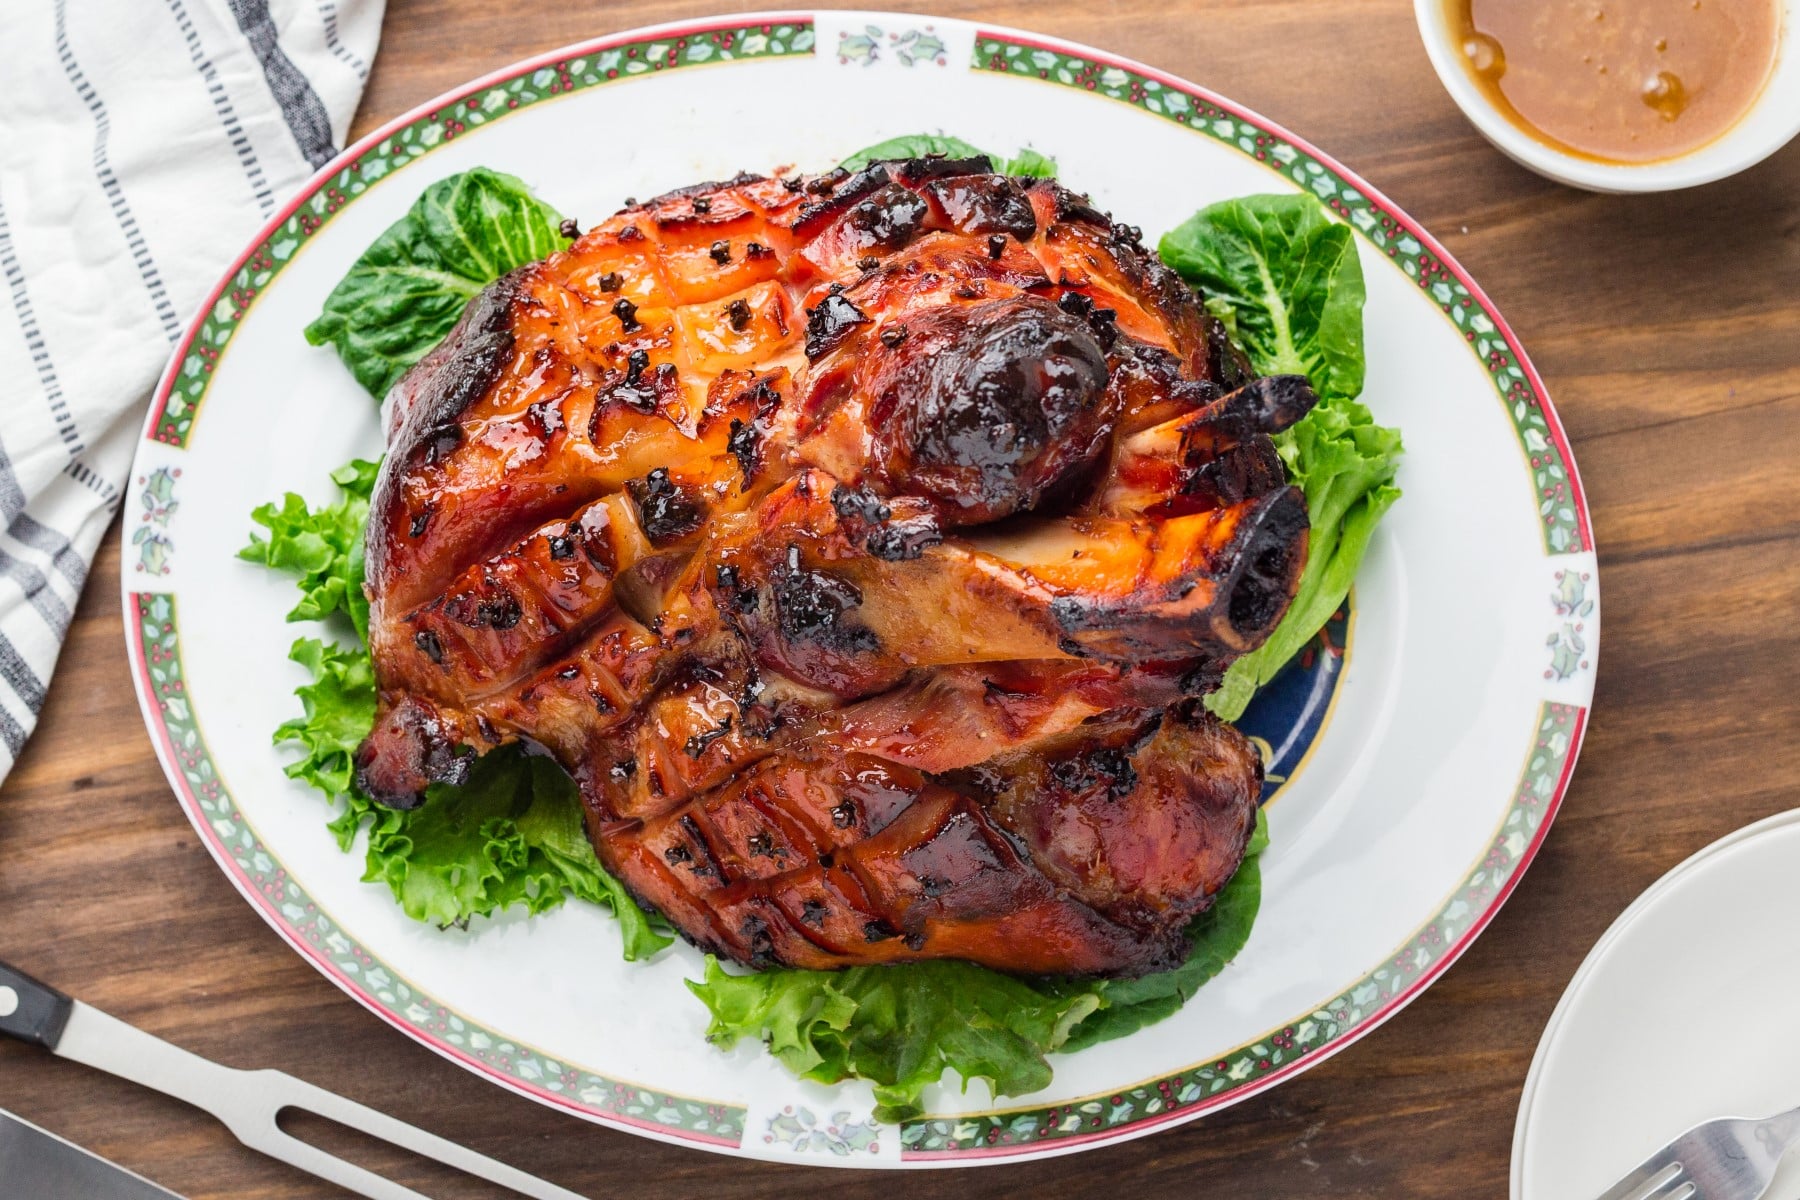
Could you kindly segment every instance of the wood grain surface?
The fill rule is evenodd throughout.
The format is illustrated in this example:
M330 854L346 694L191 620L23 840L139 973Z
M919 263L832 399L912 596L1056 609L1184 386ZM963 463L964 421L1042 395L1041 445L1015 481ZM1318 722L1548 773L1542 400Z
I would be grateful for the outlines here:
M118 533L109 535L80 609L38 732L0 793L0 956L123 1018L225 1064L281 1068L597 1197L750 1197L829 1187L837 1197L964 1196L1503 1196L1520 1086L1544 1023L1579 962L1612 918L1663 871L1725 832L1800 802L1800 465L1800 145L1734 179L1686 193L1630 198L1587 195L1545 182L1499 156L1465 122L1432 75L1405 0L936 0L942 14L1011 23L1106 46L1206 84L1293 128L1360 172L1434 231L1493 295L1541 369L1571 434L1592 504L1608 604L1598 692L1586 752L1545 850L1494 925L1430 992L1371 1036L1293 1081L1206 1119L1120 1146L1032 1164L905 1176L832 1173L740 1162L613 1132L543 1108L473 1077L374 1019L286 947L236 893L202 848L164 783L134 703L121 634ZM338 1192L243 1149L206 1116L112 1078L8 1043L0 1046L0 1104L191 1197L324 1197ZM357 132L469 78L564 43L645 23L741 8L689 1L392 0ZM326 1128L319 1137L437 1196L493 1194Z

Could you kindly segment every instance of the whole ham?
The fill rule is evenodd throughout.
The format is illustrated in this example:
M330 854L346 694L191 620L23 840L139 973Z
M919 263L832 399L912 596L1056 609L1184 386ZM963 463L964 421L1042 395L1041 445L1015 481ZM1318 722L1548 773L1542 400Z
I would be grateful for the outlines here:
M822 968L948 956L1033 974L1136 974L1179 962L1185 928L1239 867L1253 826L1262 768L1253 745L1198 704L1232 661L1261 644L1288 608L1307 554L1307 509L1269 439L1315 403L1302 377L1254 377L1197 297L1121 226L1055 182L992 175L986 159L919 158L812 176L752 177L688 187L622 211L557 253L492 284L389 396L389 446L368 526L367 586L381 711L357 758L359 785L384 805L417 806L430 783L460 781L474 756L515 741L554 757L580 785L590 837L603 864L696 945L746 964Z

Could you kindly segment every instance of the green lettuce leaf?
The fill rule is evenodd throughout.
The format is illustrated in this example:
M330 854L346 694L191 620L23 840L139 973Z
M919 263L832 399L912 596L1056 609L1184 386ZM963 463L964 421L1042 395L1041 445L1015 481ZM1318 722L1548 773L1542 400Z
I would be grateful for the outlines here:
M1219 688L1205 699L1207 708L1227 721L1239 718L1257 691L1270 681L1301 651L1347 597L1378 521L1402 493L1391 483L1403 448L1399 430L1375 425L1366 407L1353 400L1323 403L1303 421L1275 439L1295 481L1306 494L1311 525L1309 553L1294 600L1276 629L1260 648L1231 664Z
M472 297L506 272L535 261L568 245L559 228L562 218L556 210L536 198L518 178L485 168L476 168L431 184L407 213L374 241L327 297L322 313L304 331L312 346L333 345L354 376L373 395L380 399L413 364L444 339Z
M380 463L358 459L331 473L343 494L336 504L310 510L303 497L289 492L280 503L264 503L253 511L250 518L269 532L267 539L253 533L247 546L239 551L239 558L298 575L302 599L288 614L288 621L323 620L340 609L348 615L359 636L367 636L368 604L362 590L364 562L363 541L370 501Z
M915 134L892 138L861 150L838 164L844 169L857 170L875 161L935 155L957 158L985 156L999 173L1019 177L1053 177L1057 169L1055 160L1029 148L1022 149L1017 156L1010 159L984 151L960 139L941 135Z
M274 743L298 742L306 753L284 768L288 777L303 780L329 796L351 798L353 791L353 755L373 724L376 704L376 688L370 657L364 649L347 650L316 638L300 638L290 649L289 658L307 668L314 681L295 689L303 708L303 716L288 720L275 731ZM342 848L348 850L355 833L355 821L341 825L342 818L331 826ZM370 803L357 795L352 806L360 814Z
M610 908L620 922L627 960L644 959L673 940L656 929L648 915L599 863L582 830L581 808L574 784L556 763L509 747L477 758L464 784L432 786L422 807L407 812L370 808L365 880L386 882L410 917L441 925L466 925L471 917L521 904L531 915L559 906L569 894Z
M1058 173L1056 160L1028 147L1022 149L1012 159L1000 161L998 169L1001 174L1016 177L1052 178Z
M1237 720L1259 688L1270 681L1313 637L1347 596L1378 520L1401 494L1392 484L1403 448L1398 430L1376 425L1368 408L1357 400L1365 375L1362 314L1366 290L1350 227L1331 220L1309 195L1247 196L1209 206L1164 236L1158 248L1163 260L1207 296L1207 308L1222 319L1259 374L1306 374L1321 398L1313 413L1274 439L1294 481L1307 497L1312 530L1308 560L1293 604L1264 646L1234 663L1206 705L1223 719Z
M1326 217L1325 210L1307 194L1249 196L1210 205L1164 236L1158 246L1162 260L1205 293L1209 309L1227 314L1228 328L1261 374L1305 374L1322 398L1353 398L1362 391L1365 364L1362 327L1364 282L1350 227Z
M921 133L891 138L862 149L841 162L839 166L846 170L858 170L872 162L885 160L940 155L951 158L964 158L984 155L995 161L992 156L970 144L954 137Z
M899 1121L918 1113L920 1092L952 1068L966 1080L985 1078L997 1094L1022 1094L1048 1085L1053 1072L1043 1056L1066 1040L1069 1028L1099 1006L1093 994L1048 994L1023 981L967 963L944 961L821 972L783 969L738 976L726 973L709 955L704 980L687 984L713 1013L706 1036L725 1047L746 1036L765 1039L771 1053L798 1075L827 1084L855 1076L873 1082L879 1120Z
M704 980L687 984L713 1014L707 1037L725 1047L744 1037L758 1038L794 1074L828 1084L854 1076L873 1082L880 1120L899 1121L918 1114L921 1092L949 1068L967 1080L985 1078L997 1095L1020 1095L1050 1082L1049 1051L1079 1049L1128 1034L1170 1015L1239 953L1247 940L1262 898L1258 857L1267 844L1266 824L1260 813L1246 861L1188 933L1191 950L1181 967L1135 980L1080 981L1024 980L964 962L939 961L824 972L778 969L744 975L728 974L709 956Z

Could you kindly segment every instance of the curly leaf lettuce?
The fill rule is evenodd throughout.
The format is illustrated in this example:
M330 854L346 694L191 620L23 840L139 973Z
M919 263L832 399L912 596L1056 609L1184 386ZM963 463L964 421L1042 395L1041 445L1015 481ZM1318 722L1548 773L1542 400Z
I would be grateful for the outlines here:
M288 621L323 620L338 610L347 614L360 637L367 637L368 603L363 591L363 541L371 497L380 463L357 458L331 474L343 494L337 503L311 510L300 495L288 492L280 503L267 503L254 509L250 518L269 532L266 539L253 533L248 545L239 551L240 558L299 576L302 599L288 614Z
M1045 1056L1052 1051L1079 1049L1126 1035L1170 1015L1236 956L1247 942L1261 899L1259 856L1268 840L1261 814L1246 861L1188 932L1190 951L1181 967L1133 980L1027 981L965 962L937 961L824 972L778 969L743 975L728 974L709 956L704 980L687 985L712 1012L707 1037L727 1048L744 1036L763 1040L772 1054L798 1075L827 1084L855 1076L872 1081L880 1121L902 1121L919 1113L922 1090L952 1069L964 1080L984 1079L996 1095L1019 1095L1047 1086L1053 1074Z
M1274 440L1294 482L1306 495L1311 526L1308 560L1295 598L1283 620L1261 648L1232 664L1220 688L1205 700L1209 709L1228 721L1240 717L1257 690L1269 681L1308 643L1347 596L1378 520L1401 494L1392 484L1403 448L1399 431L1376 425L1368 408L1357 400L1365 377L1362 313L1366 290L1350 227L1331 220L1309 195L1253 195L1211 205L1163 237L1158 249L1165 262L1205 293L1209 310L1219 316L1260 374L1305 373L1321 399L1312 413Z
M331 826L342 848L348 850L354 838L358 818L370 803L354 792L354 753L373 725L376 705L376 688L370 655L362 648L347 650L317 638L301 638L290 647L289 658L305 667L314 680L295 689L302 703L303 715L283 723L272 737L275 744L298 743L304 750L303 756L290 762L285 769L287 776L306 782L328 796L345 798L351 805Z
M560 232L561 214L537 199L518 178L482 167L432 183L407 213L373 242L326 299L322 313L304 331L312 346L333 345L356 379L375 397L382 398L399 378L448 334L472 296L505 273L564 248L569 242Z
M476 759L465 784L432 786L422 807L406 812L381 808L358 797L364 807L354 820L369 819L365 880L385 882L411 918L442 925L466 925L471 917L522 904L532 915L560 905L569 894L610 908L620 922L626 959L641 959L670 944L671 939L654 928L650 917L600 865L583 832L580 806L574 785L555 762L507 748Z
M948 1068L967 1079L986 1079L996 1094L1021 1094L1047 1086L1053 1074L1043 1055L1065 1042L1070 1027L1097 1008L1099 1001L1090 993L1048 994L1023 981L967 963L945 960L896 967L868 966L830 973L785 969L740 976L727 974L709 955L704 981L688 985L713 1013L707 1037L725 1047L745 1035L765 1038L770 1052L799 1076L827 1083L858 1076L874 1083L877 1120L899 1121L918 1113L920 1093Z

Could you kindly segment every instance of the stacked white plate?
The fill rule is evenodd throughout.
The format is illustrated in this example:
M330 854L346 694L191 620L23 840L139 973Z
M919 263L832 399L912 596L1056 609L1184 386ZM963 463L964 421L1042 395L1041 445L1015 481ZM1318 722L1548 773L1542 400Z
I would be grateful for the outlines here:
M1619 917L1582 964L1550 1020L1525 1085L1514 1141L1511 1184L1513 1200L1593 1200L1642 1160L1693 1125L1721 1116L1765 1117L1800 1105L1800 809L1740 829L1694 855L1653 885ZM1800 1152L1789 1157L1766 1196L1771 1200L1800 1198Z

